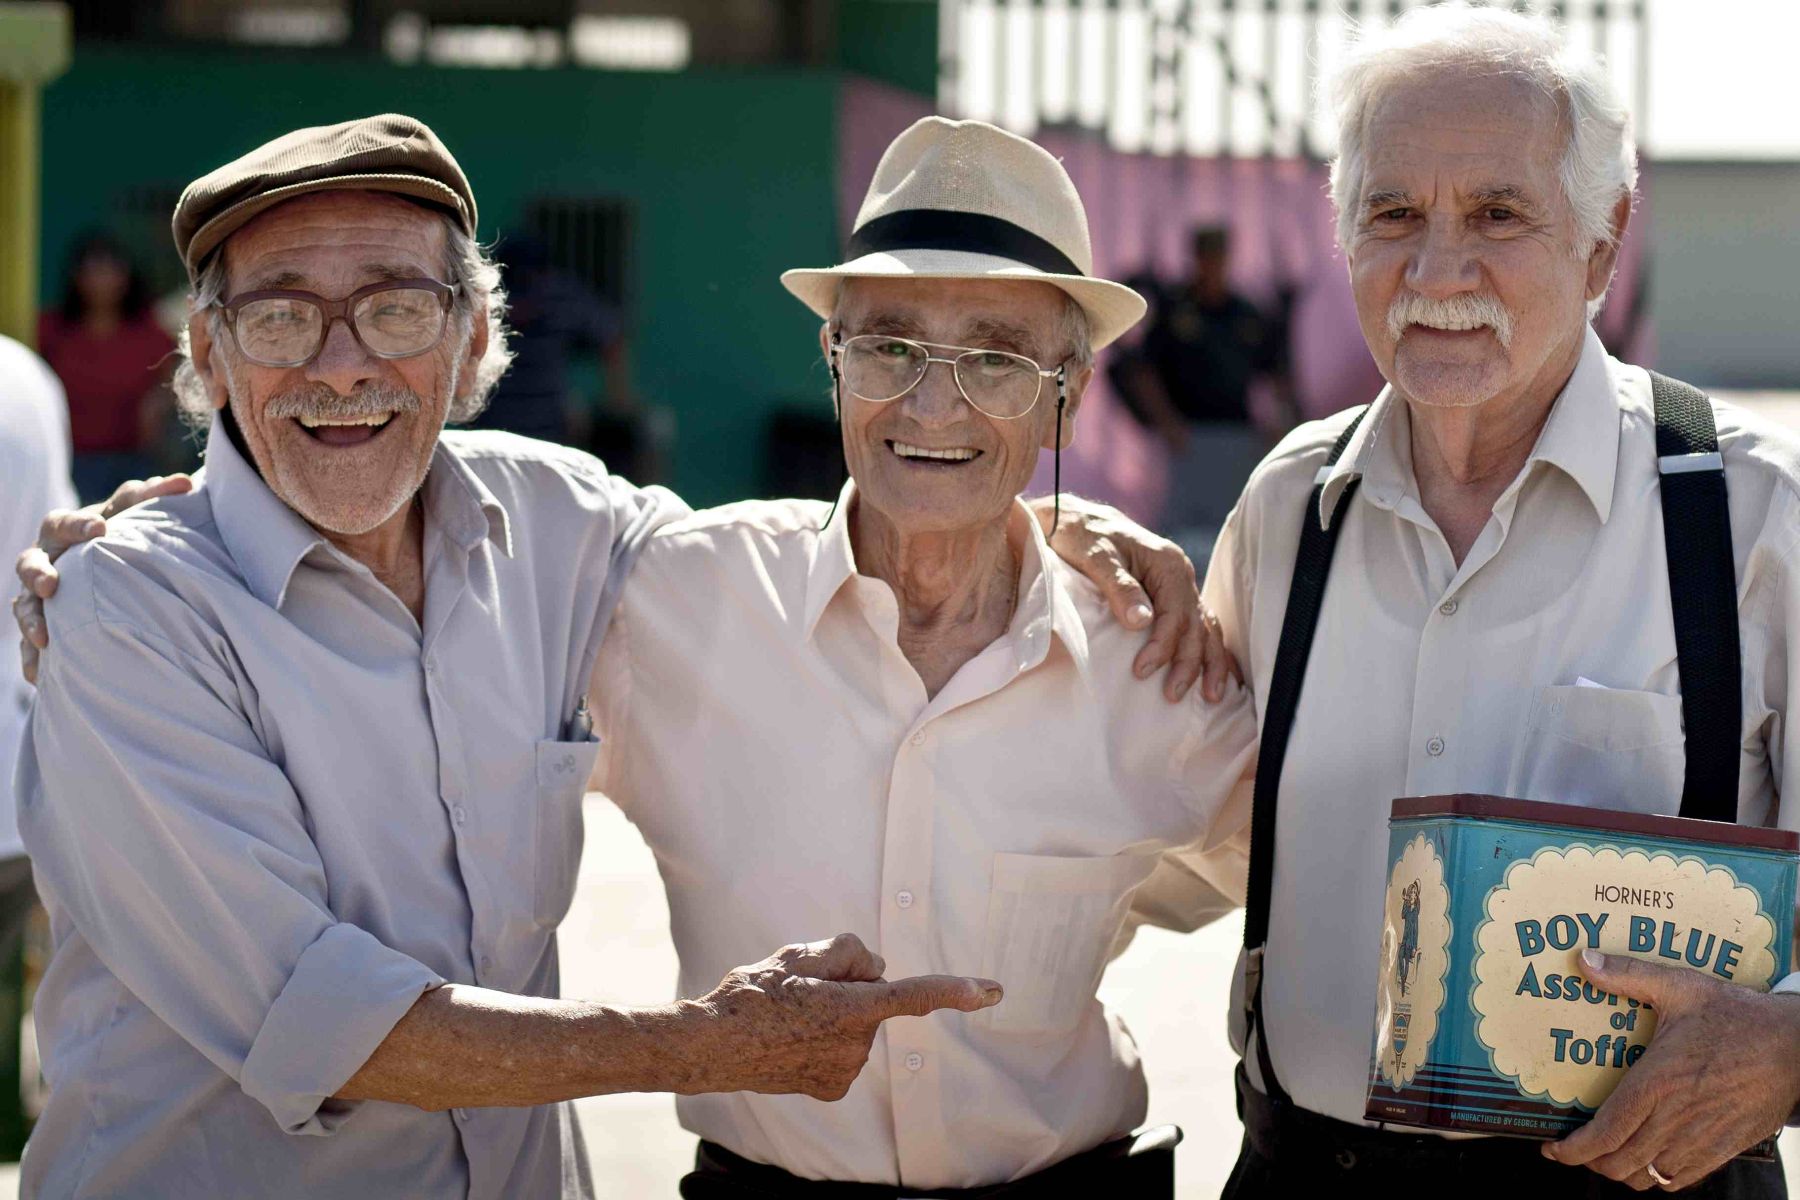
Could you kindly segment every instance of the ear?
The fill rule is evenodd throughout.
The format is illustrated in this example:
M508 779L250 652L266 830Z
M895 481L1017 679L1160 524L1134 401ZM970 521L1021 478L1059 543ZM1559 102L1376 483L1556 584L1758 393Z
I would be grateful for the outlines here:
M837 360L832 353L832 329L829 321L820 326L819 337L820 349L832 381L831 396L834 412L834 416L838 416L839 394L839 368Z
M1057 423L1053 412L1057 399L1054 390L1048 398L1051 403L1051 415L1046 425L1042 448L1056 450L1067 449L1074 441L1076 417L1082 401L1095 373L1095 369L1091 364L1070 374L1063 388L1063 406L1061 422L1061 440L1059 445L1056 439ZM1045 381L1054 389L1055 379Z
M1631 196L1626 194L1615 205L1609 224L1612 236L1610 241L1597 244L1589 255L1587 267L1586 294L1590 300L1597 298L1609 287L1618 262L1619 253L1631 216Z
M215 347L211 337L209 313L203 311L190 313L188 328L191 360L197 375L204 384L212 409L223 410L228 403L229 393L222 364L213 359Z
M486 354L489 344L489 324L486 298L482 297L472 308L471 315L472 324L471 333L463 360L459 367L456 394L458 399L468 396L475 385L478 365Z

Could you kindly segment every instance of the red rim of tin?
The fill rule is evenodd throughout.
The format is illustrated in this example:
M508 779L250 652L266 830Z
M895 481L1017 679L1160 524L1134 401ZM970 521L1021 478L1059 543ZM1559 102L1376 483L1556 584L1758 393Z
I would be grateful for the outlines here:
M1392 801L1391 820L1446 816L1517 820L1576 828L1753 848L1791 853L1800 852L1800 833L1780 829L1744 826L1728 823L1464 793L1451 795L1400 798Z

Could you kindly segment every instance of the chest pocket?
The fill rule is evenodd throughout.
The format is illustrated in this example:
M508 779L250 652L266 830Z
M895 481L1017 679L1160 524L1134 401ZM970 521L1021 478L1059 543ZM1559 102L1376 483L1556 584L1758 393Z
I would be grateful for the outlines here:
M1093 1001L1109 950L1125 917L1133 891L1149 876L1157 860L1156 854L1068 857L1001 853L994 856L982 974L1003 984L1005 995L1000 1004L980 1015L996 1032L1051 1036L1071 1031Z
M1679 805L1686 766L1680 697L1651 692L1576 686L1550 686L1537 688L1518 773L1521 796L1545 801L1584 804L1620 810L1673 813Z
M549 928L559 923L570 907L583 846L582 800L601 745L598 740L570 741L542 740L536 745L535 869L533 917L538 926Z

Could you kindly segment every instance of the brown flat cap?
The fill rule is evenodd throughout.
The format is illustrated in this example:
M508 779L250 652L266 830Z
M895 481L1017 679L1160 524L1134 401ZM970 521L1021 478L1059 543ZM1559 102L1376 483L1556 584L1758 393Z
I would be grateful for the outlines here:
M477 210L471 187L456 160L429 127L412 117L384 114L338 124L294 130L193 181L183 192L171 220L174 240L191 278L196 278L207 256L231 234L267 208L303 194L327 190L355 189L394 192L436 205L450 212L471 237L476 231Z

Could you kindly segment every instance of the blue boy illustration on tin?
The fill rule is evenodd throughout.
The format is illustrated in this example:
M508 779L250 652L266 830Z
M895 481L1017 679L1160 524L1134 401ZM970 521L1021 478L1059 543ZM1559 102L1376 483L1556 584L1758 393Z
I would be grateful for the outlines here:
M1402 908L1402 933L1398 949L1397 976L1400 997L1408 996L1410 988L1410 977L1419 957L1420 882L1415 878L1403 891Z

